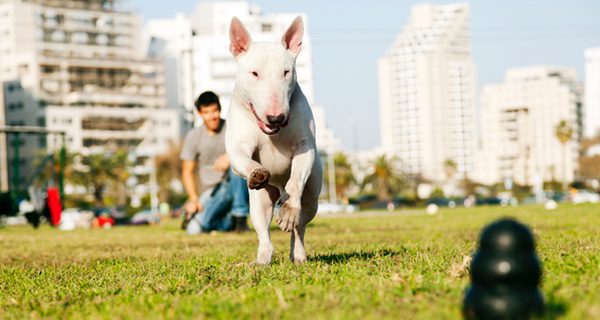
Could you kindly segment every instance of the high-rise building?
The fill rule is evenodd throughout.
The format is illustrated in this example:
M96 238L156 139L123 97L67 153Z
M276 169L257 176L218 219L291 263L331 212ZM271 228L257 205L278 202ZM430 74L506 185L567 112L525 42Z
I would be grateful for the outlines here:
M476 143L476 130L475 67L470 53L469 30L469 4L433 5L426 4L413 6L409 21L378 64L380 108L381 142L386 152L396 155L400 159L405 172L438 182L447 178L444 167L450 160L456 164L457 174L461 176L468 176L473 168L473 160Z
M193 103L195 98L192 86L192 75L194 71L192 67L192 39L193 33L190 20L181 13L176 15L174 19L154 19L147 22L144 28L144 32L146 39L143 43L148 46L147 50L148 56L163 60L165 68L165 84L167 104L175 109L180 115L182 125L181 128L183 135L189 128L185 125L194 121L194 117L192 111L194 107Z
M297 13L286 13L264 14L258 6L252 5L247 0L234 0L230 1L200 1L193 12L188 18L178 15L173 19L150 20L146 25L146 33L149 43L164 42L163 59L177 62L167 66L167 74L177 74L182 89L177 92L172 92L167 88L168 96L178 95L180 103L186 110L188 114L193 114L193 101L200 93L209 90L219 94L224 115L228 110L235 81L237 67L236 62L229 50L229 29L232 17L238 17L244 24L255 42L264 41L276 41L281 38L294 19L300 14L303 18L305 26L301 52L298 56L296 65L298 81L314 112L317 124L317 143L320 149L338 149L339 143L333 136L333 132L325 126L324 111L316 109L321 107L315 104L312 62L312 49L308 21L305 15ZM175 66L179 66L179 70L174 70Z
M504 82L485 86L482 91L481 100L482 128L481 143L482 147L478 155L476 180L487 184L491 184L509 180L522 185L534 185L543 181L573 181L577 167L579 143L581 135L581 89L576 80L575 70L570 68L543 66L532 66L507 70ZM563 144L557 138L557 128L563 119L572 132L571 139Z
M0 82L4 82L4 110L7 124L20 126L29 125L66 131L66 145L69 151L95 152L113 146L135 149L139 153L154 153L167 150L169 141L179 139L179 123L176 111L166 108L165 91L165 81L162 61L147 58L141 48L141 19L126 9L122 0L0 0ZM20 151L20 171L24 177L32 173L34 160L41 154L55 150L60 142L55 137L23 136ZM13 155L9 146L9 159Z
M600 134L600 47L585 49L585 89L584 112L584 135L587 137L593 137Z

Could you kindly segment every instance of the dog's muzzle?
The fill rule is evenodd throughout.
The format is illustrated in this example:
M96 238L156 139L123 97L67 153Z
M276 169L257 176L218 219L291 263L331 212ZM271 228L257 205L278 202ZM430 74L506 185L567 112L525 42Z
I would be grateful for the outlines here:
M269 123L263 122L257 114L255 109L252 103L248 103L250 108L257 121L259 127L265 134L269 135L273 135L278 133L282 128L287 126L289 121L284 115L276 116L267 116Z

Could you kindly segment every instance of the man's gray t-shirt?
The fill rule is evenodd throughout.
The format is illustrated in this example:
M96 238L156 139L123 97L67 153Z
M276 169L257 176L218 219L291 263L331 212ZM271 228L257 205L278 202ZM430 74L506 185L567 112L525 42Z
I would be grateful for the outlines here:
M211 135L204 125L194 128L188 132L184 140L180 156L181 160L192 160L197 161L200 183L200 194L208 189L213 187L222 180L224 173L213 169L214 162L217 158L226 153L225 146L225 120L222 120L222 124L220 130L215 134Z

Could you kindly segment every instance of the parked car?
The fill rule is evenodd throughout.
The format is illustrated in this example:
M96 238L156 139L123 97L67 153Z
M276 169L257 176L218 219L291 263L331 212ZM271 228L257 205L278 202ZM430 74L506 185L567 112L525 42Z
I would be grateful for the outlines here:
M113 225L126 225L130 223L130 219L122 208L116 207L103 207L99 208L94 208L94 215L99 218L103 216L110 216Z
M450 201L450 199L443 197L432 197L428 199L427 200L425 204L427 205L434 204L438 206L439 207L446 207L449 205Z
M158 212L154 213L152 210L148 209L137 212L131 219L131 224L134 225L145 225L156 224L160 223L160 216Z
M563 202L566 200L567 200L568 195L564 192L560 191L554 191L546 190L548 191L544 191L544 196L545 194L546 199L555 201L556 202Z
M358 207L355 205L351 205L353 204L346 205L338 203L322 202L320 202L318 208L317 212L318 214L329 213L339 213L343 212L348 213L352 213L358 211Z
M499 205L503 204L503 202L501 198L497 197L486 197L484 198L478 198L476 201L476 205Z
M589 190L577 190L570 195L570 201L576 204L585 203L596 203L600 202L600 194L588 191Z

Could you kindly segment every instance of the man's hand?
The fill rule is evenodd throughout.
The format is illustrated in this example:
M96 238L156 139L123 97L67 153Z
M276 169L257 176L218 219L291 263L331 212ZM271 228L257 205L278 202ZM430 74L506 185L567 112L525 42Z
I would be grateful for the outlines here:
M223 154L216 159L213 165L213 169L217 171L225 172L226 171L229 169L230 163L228 155L226 153L224 154Z
M198 199L188 199L184 205L185 213L186 211L186 216L187 218L191 217L191 215L197 212L201 212L203 209L203 207L201 203Z
M181 227L183 230L187 230L188 225L191 220L195 215L198 212L202 211L202 204L197 200L199 199L189 199L186 202L183 207L184 211L184 218L182 222Z

